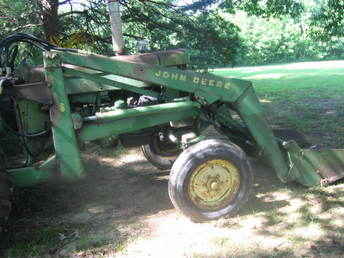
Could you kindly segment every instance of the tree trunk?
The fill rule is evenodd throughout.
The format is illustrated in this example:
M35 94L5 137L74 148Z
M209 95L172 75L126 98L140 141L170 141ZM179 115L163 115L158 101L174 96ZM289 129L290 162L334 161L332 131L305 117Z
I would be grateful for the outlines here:
M41 12L41 18L42 20L45 37L48 41L54 41L54 40L58 34L59 30L58 25L58 14L59 0L38 0L38 4Z

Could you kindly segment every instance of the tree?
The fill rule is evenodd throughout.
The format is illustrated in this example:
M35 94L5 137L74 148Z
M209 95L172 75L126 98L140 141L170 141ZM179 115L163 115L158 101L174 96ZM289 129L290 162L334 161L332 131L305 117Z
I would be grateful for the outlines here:
M254 15L266 17L279 17L287 15L296 16L300 15L303 9L303 5L299 1L295 0L283 0L285 1L277 0L197 0L192 3L181 7L182 11L194 11L205 10L211 6L216 6L219 8L224 9L228 12L233 13L237 10L243 10L249 14Z
M59 3L59 0L37 0L37 5L39 9L40 18L42 21L43 28L44 34L46 39L51 39L55 38L58 34L59 30L58 31L59 25L58 26L59 21L58 12L59 5L64 3Z
M39 15L37 15L37 6L35 1L6 0L0 0L0 18L1 16L0 25L0 33L2 37L9 34L17 32L22 32L22 31L30 33L37 35L42 28L42 23L40 19Z
M296 22L301 22L297 18L305 12L306 0L213 0L196 0L186 5L180 5L180 1L166 0L119 0L123 7L124 34L128 53L135 52L136 40L145 38L149 40L151 49L153 50L177 47L193 49L191 53L203 62L210 64L225 64L233 63L239 51L243 46L243 39L239 35L239 28L229 20L224 19L222 13L234 13L241 9L251 16L270 18L290 17ZM35 0L31 1L15 0L0 0L0 27L2 36L15 32L27 32L46 39L63 47L70 47L81 48L105 54L112 54L111 47L111 35L105 0ZM343 35L343 15L341 11L343 7L343 1L327 0L313 0L322 3L322 7L313 12L312 30L308 30L302 23L300 27L303 32L306 31L323 38L327 35ZM79 3L77 9L75 3Z
M149 38L152 49L165 49L173 47L181 47L196 48L204 56L213 56L211 62L229 62L235 54L237 46L240 42L237 35L238 29L232 24L223 20L215 11L203 12L197 15L187 15L170 1L148 1L133 0L129 1L121 1L123 8L124 34L125 35L129 53L134 51L136 39ZM38 0L25 2L14 0L14 5L8 0L3 0L6 4L2 11L9 14L13 17L18 17L18 11L25 13L25 17L30 17L15 22L18 29L13 30L13 24L3 23L7 28L6 32L19 31L33 33L63 47L73 47L84 48L102 53L111 53L111 33L109 27L106 2L102 0L89 0L84 2L78 10L73 9L74 0ZM34 21L35 30L26 26ZM70 7L59 11L63 5Z
M333 37L344 37L344 0L325 0L327 1L316 0L319 4L319 9L314 10L313 14L311 18L311 33L314 38L320 39L324 41L328 41Z

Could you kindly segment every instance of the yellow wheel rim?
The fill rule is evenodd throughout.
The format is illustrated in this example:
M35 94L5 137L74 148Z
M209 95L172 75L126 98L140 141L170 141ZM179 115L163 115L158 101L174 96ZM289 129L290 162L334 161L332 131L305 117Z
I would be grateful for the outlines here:
M239 189L240 183L240 175L238 170L230 161L217 159L208 161L196 168L192 174L188 187L188 193L191 200L194 204L197 207L204 210L217 210L226 207L235 197Z

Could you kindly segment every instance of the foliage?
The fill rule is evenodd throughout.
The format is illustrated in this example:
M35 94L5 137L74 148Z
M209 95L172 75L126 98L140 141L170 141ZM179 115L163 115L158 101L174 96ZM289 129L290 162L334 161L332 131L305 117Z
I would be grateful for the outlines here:
M6 0L0 0L0 35L2 39L6 35L17 32L26 31L24 32L35 34L39 36L42 24L37 15L35 11L37 8L35 1Z
M239 29L232 23L224 20L217 11L211 11L203 12L197 15L187 16L177 8L170 6L166 9L166 5L153 3L148 1L144 3L140 1L131 1L130 4L124 4L123 20L125 24L124 31L126 35L134 35L138 38L145 38L149 40L151 49L153 50L173 48L185 48L190 49L191 58L198 63L230 63L236 54L236 50L240 43L238 35ZM130 51L135 50L135 42L127 37L127 45Z
M186 48L195 50L190 52L192 57L197 56L197 63L200 59L204 63L229 63L233 60L240 42L238 35L238 28L230 22L226 21L215 11L203 12L197 15L186 16L184 12L172 5L171 1L145 1L134 0L130 1L121 1L123 8L124 35L128 54L136 51L136 44L139 39L148 39L152 50L172 48ZM69 47L80 48L104 54L112 54L111 47L111 37L106 4L101 0L87 0L75 10L75 5L66 5L74 0L60 1L56 0L23 2L19 0L14 0L14 5L7 4L3 12L12 17L17 17L19 13L27 14L29 10L36 14L35 19L28 18L16 21L16 26L20 29L15 29L8 22L0 24L6 27L5 34L16 31L32 33L40 37L44 36L48 40L62 47ZM60 10L57 18L52 19L55 11L52 7L57 4ZM36 24L32 24L33 30L26 24L31 24L34 19ZM56 33L45 28L57 28ZM8 0L2 2L11 3Z
M226 10L226 12L233 13L237 10L243 10L249 14L254 15L268 17L279 17L285 15L298 16L302 13L303 9L303 5L299 1L291 0L286 0L282 1L278 0L222 0L196 0L191 3L181 7L180 9L184 11L192 11L196 12L200 10L205 10L210 7L217 7L221 9Z
M340 37L344 37L344 0L328 0L326 1L320 1L320 8L314 11L312 15L311 23L312 27L311 32L312 36L323 41L331 40L333 38Z
M331 34L324 34L329 37L323 37L317 36L314 32L322 28L314 26L315 13L321 13L322 7L328 0L303 0L303 11L300 16L292 17L287 16L276 18L271 17L265 18L254 16L250 16L245 12L238 12L234 15L223 14L227 19L235 21L236 25L241 29L240 35L243 40L243 46L236 57L236 63L240 65L254 65L274 63L283 63L297 61L313 60L334 59L344 58L344 41L343 37L335 36L328 36Z
M228 6L232 9L236 7L237 8L245 11L249 14L264 17L278 17L287 15L288 16L298 16L302 13L303 9L303 5L298 2L300 1L290 0L286 0L282 1L278 0L268 0L264 1L254 0L243 0L239 1L227 0L221 5L225 7Z
M128 53L136 53L137 40L148 39L151 51L173 48L188 48L194 65L233 65L261 64L302 60L310 60L324 58L343 58L343 16L344 0L322 0L198 0L185 2L174 0L121 0L125 40ZM36 0L32 1L12 0L0 0L0 36L3 37L14 32L26 32L48 40L62 47L78 48L109 55L113 54L111 44L111 34L107 12L106 1L102 0ZM240 21L240 13L245 13L245 17Z

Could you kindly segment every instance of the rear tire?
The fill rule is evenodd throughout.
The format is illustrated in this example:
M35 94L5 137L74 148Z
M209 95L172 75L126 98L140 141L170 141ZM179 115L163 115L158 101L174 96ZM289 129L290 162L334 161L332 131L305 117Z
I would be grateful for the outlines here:
M168 141L169 140L161 141L159 138L159 134L155 134L151 139L150 143L141 147L142 152L145 157L151 164L157 168L162 170L166 170L171 169L172 166L176 159L178 155L182 150L178 148L178 146Z
M253 176L250 164L244 152L236 145L219 140L212 139L202 141L188 148L181 153L173 165L170 176L169 183L169 195L173 204L179 211L192 220L200 222L210 220L214 220L227 215L232 215L238 210L241 205L247 201L252 187L253 180Z

